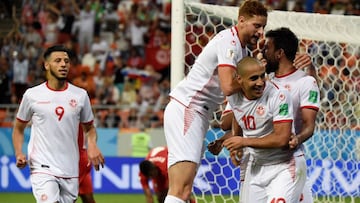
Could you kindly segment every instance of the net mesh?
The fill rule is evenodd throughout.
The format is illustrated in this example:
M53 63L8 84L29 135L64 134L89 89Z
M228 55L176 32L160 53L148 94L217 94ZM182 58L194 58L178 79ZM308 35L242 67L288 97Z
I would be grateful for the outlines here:
M360 202L360 121L360 34L360 18L355 16L326 15L290 12L272 11L269 15L266 30L282 27L289 27L299 38L299 52L308 53L312 58L313 63L317 70L321 95L321 106L317 118L317 124L313 137L305 143L308 169L308 176L312 185L313 196L317 202ZM187 72L202 49L215 34L224 29L236 24L237 14L237 7L209 5L185 1L185 68ZM228 158L228 153L224 148L219 156L214 157L207 150L198 173L198 180L194 184L194 193L198 202L238 202L239 188L239 169L233 166ZM219 106L218 111L214 112L214 118L211 122L211 126L206 136L206 144L225 134L218 125L223 106ZM249 47L249 53L255 55L262 47L264 39L258 41L257 47Z

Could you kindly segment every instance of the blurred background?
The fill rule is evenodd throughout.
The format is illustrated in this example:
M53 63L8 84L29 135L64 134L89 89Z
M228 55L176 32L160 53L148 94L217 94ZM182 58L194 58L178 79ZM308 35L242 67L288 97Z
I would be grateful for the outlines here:
M31 187L28 177L28 168L20 172L15 166L11 139L12 125L19 102L27 88L37 85L45 80L42 64L42 53L48 47L60 43L66 45L72 52L72 63L69 75L70 82L87 90L92 104L99 136L99 145L106 158L107 168L98 173L93 173L93 178L95 193L141 194L142 190L138 178L138 163L146 155L137 153L136 149L142 148L149 149L153 147L165 145L163 129L163 111L169 99L170 83L171 15L171 0L1 0L0 5L0 163L1 167L0 192L31 192ZM263 0L262 2L274 10L297 12L356 16L360 16L360 0ZM330 112L321 118L333 123L335 128L341 126L344 118L351 120L351 130L357 130L357 138L360 124L359 103L357 96L350 106L357 106L358 111L346 115L346 111ZM354 76L355 86L360 87L359 68L359 53L357 52L344 60L347 66L355 66L355 70L341 70L344 76ZM186 36L187 43L193 43L191 56L187 56L186 60L191 64L207 40L192 38L197 29L193 29ZM319 75L330 81L328 89L337 88L333 85L343 78L337 76L336 68L319 67ZM228 6L239 6L241 0L201 0L195 2ZM345 95L336 95L331 91L326 91L326 98L333 103L345 103L351 100ZM337 50L323 45L317 52ZM214 113L215 121L211 135L216 134L216 113ZM348 143L355 145L357 141L351 139ZM29 128L26 132L26 143L29 137Z

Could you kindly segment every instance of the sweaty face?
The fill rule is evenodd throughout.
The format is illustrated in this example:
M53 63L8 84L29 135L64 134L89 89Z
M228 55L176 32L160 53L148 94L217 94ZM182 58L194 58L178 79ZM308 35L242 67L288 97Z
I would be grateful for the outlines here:
M278 69L279 65L279 60L276 55L277 55L278 50L275 50L275 47L272 38L267 38L265 42L263 53L263 56L266 60L267 61L266 66L266 72L269 73L274 72Z
M256 45L259 39L264 33L264 29L266 25L267 19L267 17L261 16L255 16L244 20L243 25L245 27L241 28L246 30L246 34L245 39L246 43L252 45Z
M242 86L242 90L245 97L251 100L259 98L262 96L265 86L265 80L266 82L265 73L265 68L262 66L258 64L252 64L247 66L244 70L243 74L241 76L240 82Z
M48 75L49 79L51 78L55 78L58 80L66 80L69 71L70 65L70 60L68 54L65 52L53 52L49 57L45 63L45 67L49 74Z

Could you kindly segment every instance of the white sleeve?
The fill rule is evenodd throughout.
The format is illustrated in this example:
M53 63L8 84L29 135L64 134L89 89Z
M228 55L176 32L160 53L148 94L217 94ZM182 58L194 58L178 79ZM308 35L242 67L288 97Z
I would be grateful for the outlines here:
M273 112L273 122L279 122L287 120L293 120L293 109L291 96L289 92L285 89L279 89L281 90L277 91L277 94L273 95L270 102L273 109L272 114Z
M304 77L302 81L301 79L302 88L300 88L300 107L302 108L306 108L319 109L320 107L320 94L318 86L316 81L315 78L314 78L310 76L306 76L308 77Z
M80 116L80 122L85 123L92 122L94 119L94 117L90 101L89 97L86 92L85 90L84 93L84 105L81 111Z

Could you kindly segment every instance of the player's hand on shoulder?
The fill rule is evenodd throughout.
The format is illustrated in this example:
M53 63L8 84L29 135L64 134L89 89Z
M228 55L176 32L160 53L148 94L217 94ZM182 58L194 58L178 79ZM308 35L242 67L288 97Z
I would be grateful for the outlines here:
M304 53L306 54L301 53L297 53L295 57L293 65L298 69L300 69L304 70L309 67L313 65L312 64L311 58L308 54Z

